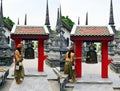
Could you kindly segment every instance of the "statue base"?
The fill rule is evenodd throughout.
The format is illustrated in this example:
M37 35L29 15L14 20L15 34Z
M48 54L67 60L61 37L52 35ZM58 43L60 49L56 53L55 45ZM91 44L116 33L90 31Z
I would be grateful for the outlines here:
M118 61L114 61L110 63L110 69L117 73L120 73L120 62Z

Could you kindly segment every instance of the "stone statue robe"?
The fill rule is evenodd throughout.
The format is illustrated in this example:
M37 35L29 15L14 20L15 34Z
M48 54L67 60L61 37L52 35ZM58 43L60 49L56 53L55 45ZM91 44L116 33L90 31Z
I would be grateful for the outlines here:
M87 52L86 63L97 63L97 53L93 50L91 50Z

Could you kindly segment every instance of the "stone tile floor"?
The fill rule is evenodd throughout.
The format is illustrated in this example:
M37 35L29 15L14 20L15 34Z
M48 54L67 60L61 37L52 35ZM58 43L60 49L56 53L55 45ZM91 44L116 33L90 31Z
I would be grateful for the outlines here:
M116 90L112 88L120 88L120 80L119 76L120 74L117 74L113 72L113 71L109 69L109 76L106 80L106 78L101 78L101 62L97 63L99 64L90 64L82 63L82 68L83 66L82 72L82 76L81 78L77 78L77 82L75 83L70 83L66 84L66 87L71 87L69 86L73 87L73 91L120 91L120 89Z
M37 59L31 60L24 59L23 63L25 71L25 78L22 84L19 85L15 83L15 80L13 81L11 86L9 90L10 91L53 91L48 81L49 78L53 79L57 79L57 77L54 73L52 69L49 68L49 66L45 65L45 69L44 72L38 72L37 69ZM14 71L14 64L13 64L10 69L10 75L9 73L8 79L14 79L13 73Z
M64 91L120 91L120 80L119 76L120 74L117 74L109 69L109 75L108 79L102 79L101 76L101 62L100 62L97 64L87 64L83 62L82 65L82 78L77 78L77 82L75 83L70 83L66 84L67 89ZM25 75L26 75L23 83L19 85L16 84L14 80L11 83L10 89L7 91L59 91L59 87L57 81L52 83L52 85L48 79L57 79L57 77L53 71L51 67L50 67L45 64L45 71L43 72L38 72L37 69L37 59L32 60L28 60L24 59L24 63ZM14 64L13 64L10 69L10 73L8 77L8 79L14 79L13 75L14 69ZM114 88L116 89L113 89Z

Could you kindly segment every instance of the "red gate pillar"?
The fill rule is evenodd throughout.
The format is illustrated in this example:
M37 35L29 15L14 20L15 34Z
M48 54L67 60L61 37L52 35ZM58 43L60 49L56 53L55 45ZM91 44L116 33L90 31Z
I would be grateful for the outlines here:
M82 75L82 59L77 59L75 60L76 68L76 77L81 77ZM76 47L75 52L75 56L78 57L82 57L82 41L77 40L76 42L75 40Z
M39 72L43 72L44 70L44 61L46 58L46 56L44 56L44 40L40 39L38 41L38 70Z
M110 60L108 60L108 41L102 41L102 78L108 78L108 66L110 62Z

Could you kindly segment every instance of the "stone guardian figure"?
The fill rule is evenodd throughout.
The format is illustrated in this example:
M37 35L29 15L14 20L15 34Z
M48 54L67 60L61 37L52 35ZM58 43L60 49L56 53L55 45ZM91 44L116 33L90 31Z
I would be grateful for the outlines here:
M95 47L92 45L90 45L89 50L87 53L86 58L86 63L97 63L97 54L95 50Z

